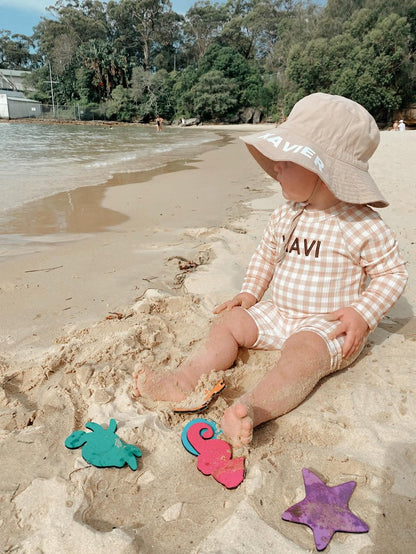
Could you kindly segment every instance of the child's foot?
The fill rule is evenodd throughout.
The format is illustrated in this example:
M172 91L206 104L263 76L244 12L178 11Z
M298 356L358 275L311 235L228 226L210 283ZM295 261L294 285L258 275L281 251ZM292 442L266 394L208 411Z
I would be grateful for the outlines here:
M178 373L166 373L161 376L146 367L142 367L133 374L133 394L138 397L143 396L149 397L153 400L170 401L179 402L185 399L193 389L192 385Z
M251 442L253 431L253 420L250 414L250 410L244 403L236 403L225 411L222 422L222 429L226 437L234 448L238 448Z

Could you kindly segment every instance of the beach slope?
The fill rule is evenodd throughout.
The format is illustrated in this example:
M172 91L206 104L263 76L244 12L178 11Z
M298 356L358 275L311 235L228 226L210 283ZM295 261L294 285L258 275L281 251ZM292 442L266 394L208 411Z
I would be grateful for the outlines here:
M390 203L381 215L395 230L410 272L409 286L401 299L373 333L362 355L349 369L326 378L296 410L257 429L250 447L233 454L245 456L246 479L233 491L198 471L195 458L181 445L181 429L195 416L173 413L171 405L132 397L132 375L137 364L150 364L162 373L175 367L205 335L213 318L212 307L238 292L248 262L272 210L282 201L279 188L250 158L234 132L229 131L227 143L179 166L174 171L154 173L139 185L131 182L108 188L101 206L124 216L122 220L102 231L40 241L34 252L11 257L3 263L0 296L3 328L0 347L0 549L5 552L43 553L149 553L250 554L314 552L315 548L311 529L281 520L281 513L304 497L302 468L309 468L331 487L352 480L358 483L350 501L350 509L371 528L367 534L336 533L327 550L336 554L413 552L416 539L414 524L416 490L415 385L416 333L415 313L416 241L414 188L416 133L383 132L380 146L369 169ZM106 428L112 418L118 423L117 434L125 442L141 448L138 468L94 468L81 457L81 450L67 450L63 441L75 430L87 431L85 423L92 420ZM202 416L219 422L224 409L274 363L279 353L242 351L234 367L223 374L227 387ZM203 390L219 376L210 376L200 386Z

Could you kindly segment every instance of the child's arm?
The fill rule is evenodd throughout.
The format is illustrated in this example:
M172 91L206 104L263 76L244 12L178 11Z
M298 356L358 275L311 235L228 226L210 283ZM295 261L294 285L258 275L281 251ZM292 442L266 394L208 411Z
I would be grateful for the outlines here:
M278 208L272 215L264 232L262 239L252 257L249 264L241 291L243 293L248 293L254 297L259 302L268 288L276 267L276 262L279 252L279 245L277 241L277 230L280 213Z
M278 248L275 236L278 222L281 216L281 209L277 208L271 216L265 230L261 241L252 257L248 267L241 292L232 299L223 303L215 308L213 312L217 314L225 310L230 310L234 307L239 306L248 309L259 301L267 289L275 269L275 262L278 252Z
M360 264L371 281L358 299L350 305L355 309L367 323L371 331L375 329L381 319L392 307L403 293L408 279L408 274L405 262L401 256L396 238L392 230L379 221L378 227L371 238L367 240L362 250Z
M279 208L273 213L263 234L263 237L251 259L248 267L241 292L232 299L223 303L214 309L214 313L217 314L225 310L231 310L233 307L240 306L247 309L254 305L261 299L268 287L275 269L275 262L278 249L275 237L276 233L277 222L280 216Z
M326 318L331 321L340 320L339 325L330 336L331 339L345 334L345 340L343 346L343 356L350 357L357 351L366 335L375 329L381 319L395 303L402 294L406 286L408 275L405 262L401 256L396 238L393 232L378 215L374 214L358 227L353 227L348 239L353 258L355 252L360 252L359 257L355 262L360 264L368 277L370 278L370 282L358 299L349 306L344 307L330 314Z

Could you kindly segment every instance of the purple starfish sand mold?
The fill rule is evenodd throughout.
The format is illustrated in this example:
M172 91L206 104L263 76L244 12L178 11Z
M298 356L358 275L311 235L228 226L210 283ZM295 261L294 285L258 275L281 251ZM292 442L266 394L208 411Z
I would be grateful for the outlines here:
M306 495L302 501L292 506L282 514L282 519L287 521L304 524L310 527L313 531L316 547L319 551L325 549L336 531L355 533L363 533L369 530L368 525L352 513L347 504L357 483L353 480L333 487L328 486L310 470L303 467L302 471Z

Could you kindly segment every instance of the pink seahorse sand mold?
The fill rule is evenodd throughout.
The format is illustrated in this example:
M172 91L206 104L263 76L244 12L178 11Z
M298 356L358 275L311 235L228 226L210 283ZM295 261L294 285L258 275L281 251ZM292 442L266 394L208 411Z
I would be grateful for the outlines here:
M212 438L214 435L214 431L211 425L204 420L198 419L195 423L189 426L186 432L186 437L189 444L198 452L197 468L205 475L212 475L216 481L220 483L229 489L235 488L244 480L244 466L245 458L243 457L232 459L232 450L230 445L226 442L220 439Z

